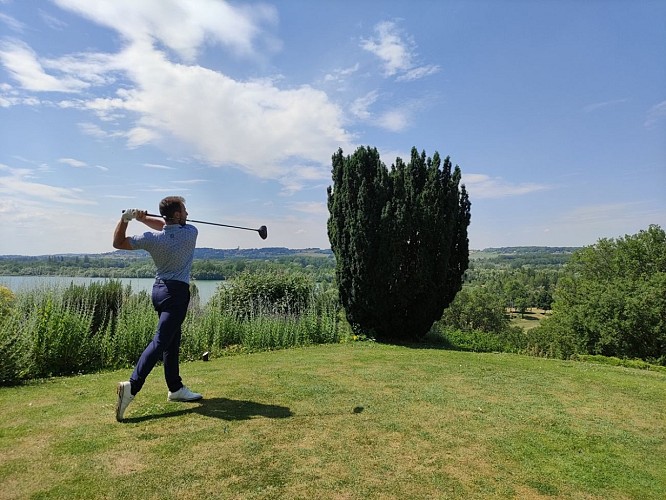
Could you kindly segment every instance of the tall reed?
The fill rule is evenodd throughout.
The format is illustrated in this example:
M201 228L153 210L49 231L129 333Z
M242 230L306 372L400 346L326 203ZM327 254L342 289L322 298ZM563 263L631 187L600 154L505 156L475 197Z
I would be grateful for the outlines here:
M18 293L9 310L0 315L0 385L9 385L31 378L79 373L133 366L155 333L158 317L146 292L132 293L131 288L119 286L119 281L88 286L71 286L65 289L53 287ZM242 350L281 349L309 344L338 342L348 333L341 325L337 294L310 286L308 296L304 298L300 278L290 277L286 283L299 293L296 301L289 297L264 295L258 300L252 299L252 308L233 309L230 302L214 296L203 308L193 301L184 323L181 345L181 360L199 359L206 350L215 356ZM260 279L253 278L252 283L266 283Z

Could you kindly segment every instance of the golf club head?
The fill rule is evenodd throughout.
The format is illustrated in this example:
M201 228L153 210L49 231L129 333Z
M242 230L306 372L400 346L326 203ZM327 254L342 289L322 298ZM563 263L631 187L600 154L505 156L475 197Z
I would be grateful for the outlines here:
M257 230L261 238L261 239L265 240L267 237L267 227L264 225L263 225Z

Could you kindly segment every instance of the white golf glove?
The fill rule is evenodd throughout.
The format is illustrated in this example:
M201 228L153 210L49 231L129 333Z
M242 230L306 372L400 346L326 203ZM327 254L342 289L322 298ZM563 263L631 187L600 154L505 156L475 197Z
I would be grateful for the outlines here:
M123 212L122 217L123 222L128 222L137 217L139 210L137 209L127 209Z

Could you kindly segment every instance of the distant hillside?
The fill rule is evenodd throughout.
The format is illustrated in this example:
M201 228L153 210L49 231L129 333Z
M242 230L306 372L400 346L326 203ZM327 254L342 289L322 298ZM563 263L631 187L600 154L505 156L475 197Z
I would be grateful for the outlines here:
M290 249L282 247L270 247L268 248L246 249L230 249L196 248L194 255L195 259L206 260L231 259L273 259L279 257L301 256L318 257L332 257L334 253L329 249L310 248L302 249ZM82 253L78 254L58 254L35 256L7 255L0 255L0 259L8 260L35 261L58 258L114 258L131 259L144 258L148 256L147 252L143 251L137 251L117 250L117 251L95 254L86 254Z
M514 268L525 266L533 267L554 266L561 266L566 264L575 251L579 250L582 247L555 247L533 246L519 246L515 247L507 247L487 248L483 250L470 250L470 260L478 265L486 265L504 267L508 266Z
M312 257L322 257L333 258L333 253L331 249L310 248L300 249L291 249L284 247L270 247L266 248L244 249L237 248L233 249L195 248L195 259L207 260L230 259L272 259L280 257L305 256ZM492 258L500 256L527 256L570 255L581 247L515 246L517 247L491 247L480 250L470 250L470 256L475 259ZM50 258L107 258L140 259L148 256L146 251L137 251L115 250L117 251L94 254L77 253L65 254L56 254L35 256L13 255L0 255L0 259L7 260L35 261Z
M517 246L515 247L491 247L483 250L481 252L507 255L514 254L532 254L539 253L552 255L553 254L570 254L582 247L559 247L537 246Z

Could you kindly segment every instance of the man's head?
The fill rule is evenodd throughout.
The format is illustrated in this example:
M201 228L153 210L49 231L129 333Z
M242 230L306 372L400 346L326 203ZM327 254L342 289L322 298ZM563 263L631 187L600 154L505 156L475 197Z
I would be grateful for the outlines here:
M185 206L185 199L180 196L170 196L161 200L159 207L160 214L165 218L167 223L171 224L176 223L183 225L186 223L187 215L188 215Z

